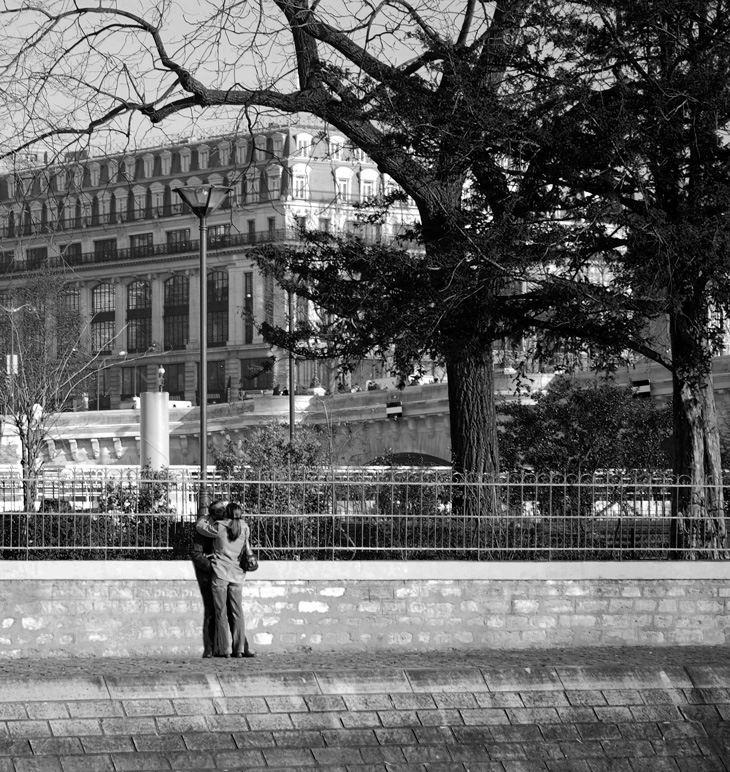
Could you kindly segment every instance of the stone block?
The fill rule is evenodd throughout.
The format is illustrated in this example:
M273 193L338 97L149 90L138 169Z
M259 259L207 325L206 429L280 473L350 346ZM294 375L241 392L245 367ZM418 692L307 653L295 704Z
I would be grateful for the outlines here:
M489 690L481 670L475 669L429 669L407 670L406 675L414 693L462 692L484 692Z
M371 672L373 673L364 672L334 671L322 671L317 673L316 682L319 687L317 691L323 694L393 694L413 691L410 682L402 670Z
M293 671L274 673L243 673L219 674L218 679L222 692L220 696L234 697L285 695L299 695L318 694L322 692L314 673L307 671Z
M489 690L493 692L518 692L563 690L563 684L557 670L551 667L520 668L510 667L482 669L483 675Z

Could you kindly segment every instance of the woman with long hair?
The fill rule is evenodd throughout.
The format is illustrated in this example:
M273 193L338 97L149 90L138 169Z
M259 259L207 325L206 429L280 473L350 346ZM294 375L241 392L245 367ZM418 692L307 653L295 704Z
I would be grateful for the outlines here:
M245 634L245 628L242 604L242 584L246 576L240 564L243 553L249 549L250 528L243 518L242 508L239 504L232 502L227 505L224 518L216 521L206 515L198 519L196 526L198 532L213 539L213 555L211 560L213 573L211 585L215 615L215 634L214 657L253 657L253 653L249 651Z

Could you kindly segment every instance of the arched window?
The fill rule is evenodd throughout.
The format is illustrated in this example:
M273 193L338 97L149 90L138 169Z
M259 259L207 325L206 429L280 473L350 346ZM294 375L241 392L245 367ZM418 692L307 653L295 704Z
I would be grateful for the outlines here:
M164 350L179 349L184 349L189 339L189 281L187 276L175 275L164 282L164 306L163 311L164 333Z
M207 304L208 308L207 319L207 342L209 346L225 346L228 339L228 310L229 288L228 276L226 272L216 271L208 274L207 281Z
M132 353L144 353L151 347L151 314L152 310L151 293L151 287L149 283L144 281L137 281L130 284L127 288L127 352Z

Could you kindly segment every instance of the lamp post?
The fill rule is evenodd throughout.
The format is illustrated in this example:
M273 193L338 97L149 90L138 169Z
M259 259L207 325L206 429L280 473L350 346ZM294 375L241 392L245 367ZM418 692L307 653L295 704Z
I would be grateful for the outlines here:
M199 384L200 406L200 487L198 504L199 516L207 512L207 266L207 216L213 213L223 202L230 191L230 187L205 184L197 186L185 186L174 189L184 203L199 219L200 299L200 310L199 329L200 345Z

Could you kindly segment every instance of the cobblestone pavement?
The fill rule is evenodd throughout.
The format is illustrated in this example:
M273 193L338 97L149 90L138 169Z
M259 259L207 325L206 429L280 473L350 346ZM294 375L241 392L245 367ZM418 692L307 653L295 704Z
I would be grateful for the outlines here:
M705 770L730 771L730 653L726 647L616 648L515 651L393 652L261 654L252 660L150 658L0 660L0 772L121 772L125 770L247 770L278 772L321 769L331 772L694 772Z

